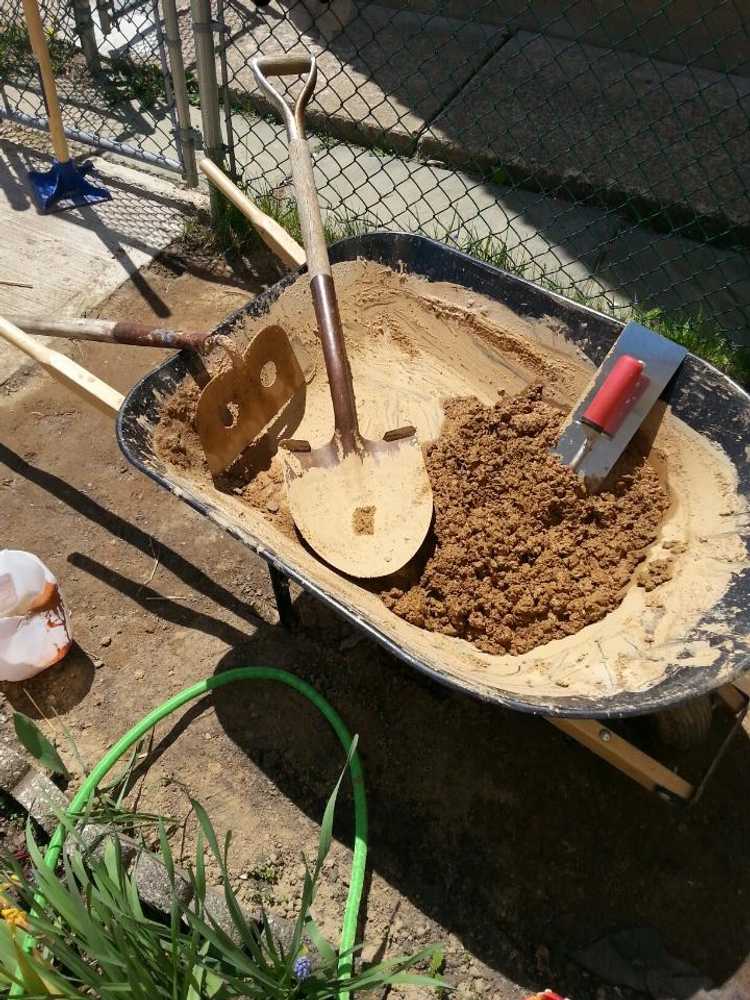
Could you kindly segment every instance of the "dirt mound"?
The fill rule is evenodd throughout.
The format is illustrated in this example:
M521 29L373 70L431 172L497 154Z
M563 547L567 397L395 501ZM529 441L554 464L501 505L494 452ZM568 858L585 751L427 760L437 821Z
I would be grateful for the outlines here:
M405 591L395 588L382 595L388 607L414 625L471 641L484 652L521 654L545 642L569 635L602 618L621 602L623 591L655 536L670 499L653 469L639 458L622 459L610 491L589 497L578 477L548 452L558 437L562 414L542 399L540 384L488 408L472 398L446 403L447 424L444 433L430 448L427 461L435 500L434 549L417 583Z

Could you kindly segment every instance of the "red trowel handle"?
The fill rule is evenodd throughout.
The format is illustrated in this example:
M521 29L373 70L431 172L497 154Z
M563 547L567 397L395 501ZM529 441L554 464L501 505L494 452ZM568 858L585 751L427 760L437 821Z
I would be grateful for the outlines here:
M618 359L598 391L580 419L598 431L613 435L617 430L625 415L636 401L639 394L639 386L645 367L644 362L630 355L622 355Z

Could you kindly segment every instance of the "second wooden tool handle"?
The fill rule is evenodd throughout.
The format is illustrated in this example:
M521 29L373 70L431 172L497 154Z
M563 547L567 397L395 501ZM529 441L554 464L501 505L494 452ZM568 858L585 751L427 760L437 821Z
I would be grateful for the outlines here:
M22 0L27 29L33 52L38 64L48 111L48 121L50 134L55 156L60 163L67 163L70 158L68 145L64 130L54 75L50 59L48 46L38 6L37 0Z
M110 415L118 412L124 399L123 395L70 358L47 347L24 332L8 320L0 316L0 336L39 363L54 378L64 383L78 395L104 412Z
M128 320L118 321L84 318L53 320L11 315L7 319L27 333L32 334L106 343L117 345L127 345L181 350L185 349L201 352L212 335L208 332L176 331Z
M304 249L296 243L281 225L265 213L233 183L214 162L205 157L198 163L201 170L214 186L224 194L242 213L251 223L258 232L265 244L290 267L297 268L307 263Z

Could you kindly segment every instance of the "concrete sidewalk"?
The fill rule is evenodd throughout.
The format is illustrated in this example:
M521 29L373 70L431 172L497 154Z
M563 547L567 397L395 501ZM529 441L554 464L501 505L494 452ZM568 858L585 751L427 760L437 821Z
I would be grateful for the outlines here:
M707 220L714 234L733 227L750 236L750 78L690 66L481 21L481 10L474 21L417 10L397 10L380 4L336 0L316 18L304 4L275 1L248 17L239 4L227 4L229 88L262 114L272 109L266 97L258 89L247 64L254 55L308 49L319 59L319 81L309 112L310 124L326 133L363 145L379 144L403 154L438 160L472 172L498 168L522 177L545 193L587 199L606 197L608 205L630 199L651 210L658 207L687 219ZM187 49L193 43L186 9L182 17L182 33Z
M41 216L34 205L26 173L30 169L46 169L50 159L43 151L48 145L45 136L5 124L0 125L0 232L4 233L0 258L0 314L26 313L56 318L80 316L134 274L182 232L185 217L195 203L205 203L203 194L186 192L166 180L94 157L99 182L112 192L112 201ZM24 359L20 353L0 340L0 387ZM152 293L144 280L141 293L147 298ZM152 303L158 313L159 302Z
M261 9L241 0L224 0L229 86L236 100L265 115L271 108L248 69L252 56L305 49L315 53L319 64L319 83L309 109L309 123L321 132L359 145L383 147L411 157L440 161L477 176L484 173L515 181L513 186L592 204L632 207L646 217L660 211L660 228L677 228L691 221L728 246L750 241L750 77L645 56L583 40L524 30L484 4L469 17L452 4L442 5L457 16L445 16L420 3L407 10L361 0L273 0ZM77 74L60 80L66 123L176 160L171 124L162 108L145 109L133 100L112 105L94 84ZM123 12L109 36L98 36L103 51L158 65L156 31L150 6ZM34 114L43 113L33 76L23 81L4 80L9 106ZM193 33L188 0L179 0L179 27L188 71L195 70ZM20 104L14 85L29 92Z
M602 193L611 205L629 198L677 215L712 220L715 231L730 225L750 231L750 79L677 65L632 54L522 31L511 37L434 121L419 145L421 153L465 165L467 161L488 167L503 165L552 191L558 185L562 194L583 195L588 191Z
M493 240L497 251L504 246L508 258L496 262L512 270L521 269L530 280L551 282L563 294L586 297L593 306L624 318L634 305L678 311L702 309L706 316L714 318L737 342L750 343L750 268L743 252L701 243L677 234L659 233L631 222L616 209L582 205L509 185L493 184L435 162L383 154L349 143L332 144L314 136L311 141L317 187L322 204L334 218L359 219L368 227L424 233L463 249L472 241ZM239 173L257 189L278 188L292 197L286 139L282 125L235 115Z

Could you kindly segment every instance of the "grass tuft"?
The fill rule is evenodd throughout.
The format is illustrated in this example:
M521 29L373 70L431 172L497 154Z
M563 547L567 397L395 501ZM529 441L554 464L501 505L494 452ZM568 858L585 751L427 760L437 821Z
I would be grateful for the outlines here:
M699 310L693 313L669 313L656 308L648 310L633 309L632 318L653 330L681 344L692 353L703 358L741 384L750 385L750 349L736 344L729 340L727 334L716 321L707 317Z
M251 252L263 246L262 240L252 225L235 206L222 197L222 210L217 223L213 226L207 216L199 215L186 221L183 233L183 241L188 248L203 253L214 253L229 256ZM298 242L302 242L301 226L295 199L275 192L266 186L257 188L242 183L238 184L259 208L278 223ZM324 216L324 232L328 245L344 238L361 235L376 228L376 222L366 217L356 217L340 212L326 212Z
M521 247L511 251L502 239L492 236L479 237L470 227L462 226L457 233L442 232L433 238L441 239L465 253L531 281L549 290L623 321L634 320L687 348L690 352L706 360L741 384L750 386L750 349L732 342L728 333L717 320L707 317L701 309L694 310L670 311L659 308L617 307L601 285L592 280L587 288L578 283L561 283L524 253Z
M33 72L35 68L35 60L28 35L24 23L12 22L0 27L0 66L5 77L10 78L12 71ZM62 73L72 56L77 50L75 46L57 35L55 26L44 28L53 72L57 75Z
M110 59L106 74L105 95L107 103L111 107L130 100L138 100L145 109L152 108L165 100L164 80L160 66L149 62L134 62L128 58L117 56Z

